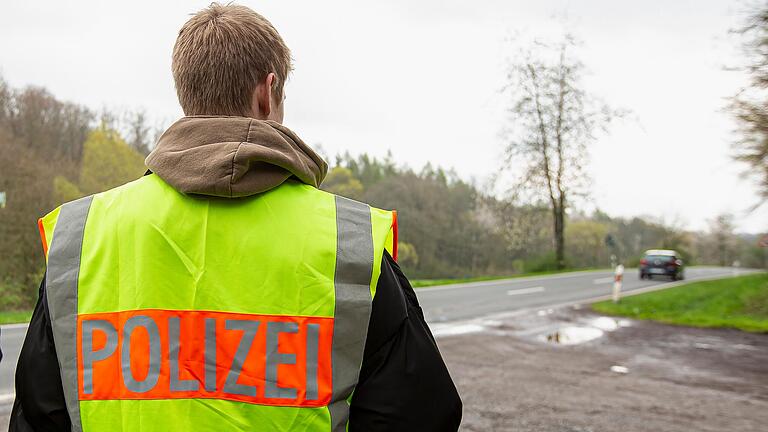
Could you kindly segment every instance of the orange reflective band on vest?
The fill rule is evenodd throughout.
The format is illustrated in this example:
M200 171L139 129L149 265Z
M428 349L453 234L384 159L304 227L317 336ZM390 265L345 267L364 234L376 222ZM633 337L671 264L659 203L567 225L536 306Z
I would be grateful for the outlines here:
M39 218L38 221L38 227L42 243L42 244L44 255L47 260L48 252L48 242L44 226L43 219L44 218Z
M391 248L392 256L393 260L397 261L398 257L398 229L397 216L397 212L393 210L392 213L392 228L393 240Z
M77 328L79 400L206 398L222 399L267 405L307 407L327 405L332 395L331 360L333 329L333 319L321 317L296 317L197 311L153 310L137 310L121 312L79 315Z

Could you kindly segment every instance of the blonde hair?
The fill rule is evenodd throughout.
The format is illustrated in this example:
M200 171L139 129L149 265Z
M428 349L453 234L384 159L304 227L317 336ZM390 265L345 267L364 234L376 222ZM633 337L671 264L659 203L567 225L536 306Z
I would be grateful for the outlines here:
M185 115L220 115L251 116L252 96L257 84L263 81L270 72L274 73L273 94L278 101L282 101L283 87L292 67L290 52L280 35L268 20L248 7L230 4L223 5L215 2L208 7L196 13L181 28L173 50L172 69L178 98Z

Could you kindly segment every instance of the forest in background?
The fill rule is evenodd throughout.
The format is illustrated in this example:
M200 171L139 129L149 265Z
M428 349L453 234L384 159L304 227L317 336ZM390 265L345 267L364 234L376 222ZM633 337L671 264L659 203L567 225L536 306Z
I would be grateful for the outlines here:
M143 162L163 128L151 122L144 111L96 111L78 104L59 100L45 89L40 87L12 88L0 76L0 192L6 192L7 202L0 215L0 310L26 309L32 306L37 297L37 288L44 271L44 261L36 221L61 203L117 186L142 176L145 169ZM400 242L400 262L407 275L414 278L457 278L481 276L498 276L557 269L553 241L551 211L543 204L520 204L487 192L450 171L430 165L418 170L396 163L391 157L377 158L366 155L343 154L329 160L332 167L321 188L379 207L398 210ZM567 216L565 227L566 267L576 269L609 267L612 253L628 265L636 265L643 251L652 248L670 248L679 250L688 264L730 265L737 261L744 267L768 267L767 250L757 247L757 236L735 234L731 216L724 214L713 220L708 231L698 232L667 225L652 217L616 218L599 211L587 214L574 209Z
M378 207L397 209L400 230L400 262L409 276L420 278L457 278L548 271L557 269L552 230L551 212L546 205L520 205L484 192L480 188L461 179L454 173L428 165L419 171L397 165L390 156L383 159L345 154L336 157L334 165L321 188L365 202ZM678 250L687 264L731 265L736 262L743 267L764 268L768 266L766 249L758 247L759 235L736 234L731 215L721 215L712 220L706 232L692 231L679 227L667 225L653 217L617 218L600 211L589 214L573 210L568 216L565 227L566 245L566 267L571 269L604 268L611 266L611 254L626 265L636 266L645 250L661 248Z
M0 212L0 310L27 308L33 305L37 297L38 285L44 273L44 259L36 221L62 203L120 185L139 177L145 170L143 161L155 137L156 130L150 126L143 112L130 112L120 113L104 110L97 112L78 104L59 100L45 89L39 87L13 88L0 76L0 190L6 193L6 203Z

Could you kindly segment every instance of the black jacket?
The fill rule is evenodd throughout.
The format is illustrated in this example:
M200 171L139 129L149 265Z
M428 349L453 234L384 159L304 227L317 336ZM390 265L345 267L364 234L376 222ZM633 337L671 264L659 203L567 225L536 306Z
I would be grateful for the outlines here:
M349 430L355 432L397 431L442 432L456 431L461 423L462 403L424 318L413 289L396 262L385 252L373 304L360 377L351 402ZM16 373L16 396L10 420L9 432L46 431L70 431L70 422L65 404L48 311L44 278L40 288L39 296L20 355Z

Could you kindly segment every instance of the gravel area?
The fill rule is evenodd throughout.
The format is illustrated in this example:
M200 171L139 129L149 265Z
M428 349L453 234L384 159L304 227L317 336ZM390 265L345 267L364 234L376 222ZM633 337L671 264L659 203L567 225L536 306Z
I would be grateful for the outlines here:
M491 320L478 320L459 328L472 332L451 335L447 328L438 331L438 343L464 401L463 431L553 431L560 432L625 431L730 431L767 431L768 423L768 335L721 329L698 329L647 322L609 319L581 309L569 308L552 311L534 311ZM573 335L580 334L596 338L579 344Z

